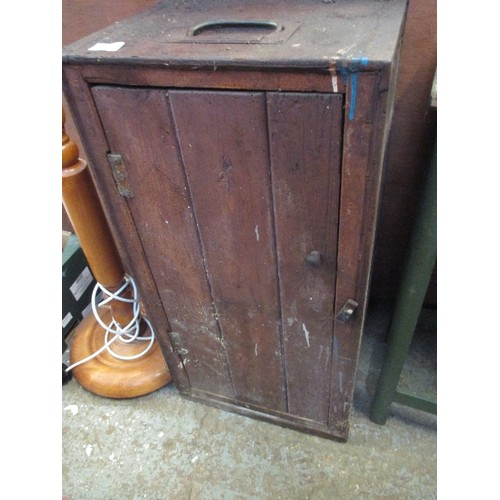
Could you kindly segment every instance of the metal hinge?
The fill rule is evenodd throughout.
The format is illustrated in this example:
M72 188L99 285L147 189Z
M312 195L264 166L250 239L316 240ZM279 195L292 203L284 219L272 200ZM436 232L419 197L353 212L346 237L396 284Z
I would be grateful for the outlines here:
M348 299L344 305L337 314L336 319L341 322L344 323L350 319L359 305L357 302L351 299Z
M119 192L121 196L128 198L132 198L134 196L130 186L130 183L128 179L128 173L122 159L122 157L120 154L108 153L107 156L108 162L111 167L114 178Z

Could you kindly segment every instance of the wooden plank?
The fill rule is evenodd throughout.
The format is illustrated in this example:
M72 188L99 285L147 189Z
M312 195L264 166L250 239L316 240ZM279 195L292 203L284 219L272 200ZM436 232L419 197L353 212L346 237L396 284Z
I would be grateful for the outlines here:
M206 404L211 406L217 408L278 425L306 433L338 441L345 442L347 435L344 431L339 432L335 429L331 429L324 424L316 421L302 418L286 413L277 411L267 408L263 408L256 405L248 404L235 405L231 400L215 395L209 395L194 390L184 395L189 399Z
M334 65L325 66L325 68L301 70L285 69L265 70L259 69L247 70L243 69L239 70L213 67L209 69L203 68L166 68L163 64L155 67L131 64L124 67L100 62L98 65L83 65L81 69L89 83L161 87L211 89L218 88L222 90L253 90L264 91L269 90L325 92L333 91L342 93L346 89L343 79L336 75Z
M270 93L268 97L269 130L280 286L289 409L291 414L328 424L330 383L332 366L334 290L335 286L340 169L341 129L343 100L341 95L323 94ZM318 251L322 262L317 266L306 262L305 257L312 251Z
M221 342L220 333L205 272L188 190L180 159L166 92L161 90L116 88L96 86L92 90L111 150L122 155L133 195L127 202L150 266L154 271L154 279L171 327L170 337L174 348L180 356L188 374L191 385L200 389L234 397L225 351Z
M281 356L280 323L269 175L265 99L263 93L186 91L171 91L170 96L182 155L193 200L193 206L201 237L208 274L225 345L227 349L237 400L280 410L286 410L286 396Z
M380 186L382 137L384 133L382 120L386 111L380 101L385 105L386 99L378 94L379 73L351 73L346 100L341 190L338 261L335 307L336 315L349 298L355 300L359 305L353 316L344 323L335 319L334 358L342 362L341 368L333 372L330 402L330 424L334 426L345 425L345 432L348 432L348 419L353 397L356 368L368 294L369 272L371 266L379 191Z

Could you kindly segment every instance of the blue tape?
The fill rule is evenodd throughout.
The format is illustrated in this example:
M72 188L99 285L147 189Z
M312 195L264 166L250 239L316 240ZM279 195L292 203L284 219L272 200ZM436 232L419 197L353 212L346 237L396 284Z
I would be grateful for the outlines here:
M353 58L352 61L351 86L351 97L349 111L349 120L352 121L355 116L356 103L357 95L357 77L356 66L360 63L364 66L368 65L369 61L367 57L363 57L359 58Z
M355 115L356 102L357 94L357 73L352 73L351 76L351 95L349 113L349 120L351 121L354 119Z

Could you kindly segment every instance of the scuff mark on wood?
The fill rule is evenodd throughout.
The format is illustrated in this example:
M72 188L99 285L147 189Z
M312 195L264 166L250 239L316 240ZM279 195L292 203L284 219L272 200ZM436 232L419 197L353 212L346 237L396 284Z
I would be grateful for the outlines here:
M302 330L303 329L307 345L308 349L310 347L309 336L309 331L307 329L305 324L303 322L302 326Z

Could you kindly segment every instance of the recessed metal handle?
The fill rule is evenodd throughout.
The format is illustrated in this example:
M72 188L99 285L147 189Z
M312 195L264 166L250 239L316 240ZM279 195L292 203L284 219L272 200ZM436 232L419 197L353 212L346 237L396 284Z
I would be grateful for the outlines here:
M196 36L208 31L220 29L241 29L247 30L251 29L255 30L276 31L280 31L284 28L273 21L251 20L212 20L197 25L191 28L189 32L190 36Z
M321 264L321 255L319 251L314 250L312 251L306 255L305 260L307 263L315 267L319 267Z

